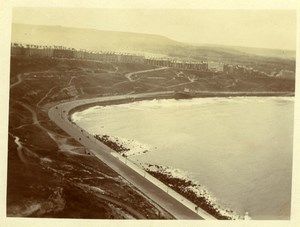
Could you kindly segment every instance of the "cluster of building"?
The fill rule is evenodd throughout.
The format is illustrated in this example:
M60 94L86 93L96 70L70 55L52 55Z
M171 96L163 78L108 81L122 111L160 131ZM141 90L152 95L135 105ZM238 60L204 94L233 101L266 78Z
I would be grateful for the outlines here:
M101 61L108 62L122 62L143 63L145 58L144 56L131 54L122 53L106 52L98 52L82 50L77 50L73 48L67 48L60 46L48 46L26 45L12 43L11 48L11 56L24 56L47 57L60 58L77 59L81 59Z
M235 75L239 75L256 76L268 76L268 74L264 72L257 70L256 70L251 67L243 66L239 65L235 65L225 64L223 66L223 73L228 74Z
M70 96L72 97L78 95L78 92L75 86L73 85L70 86L63 89L62 88L62 92L64 92L68 97Z
M223 72L223 64L224 66L223 62L217 62L209 61L208 64L208 70L212 72Z
M191 70L208 71L208 64L203 62L185 62L176 60L153 58L147 58L142 55L129 54L125 53L105 52L100 52L81 50L77 50L73 48L67 48L59 46L47 46L29 45L25 45L13 43L11 46L11 56L28 56L58 58L79 59L92 60L106 62L138 63L148 64L158 66L174 67L175 68Z
M154 57L150 58L142 55L123 53L109 52L99 52L83 50L77 50L73 48L67 48L60 46L49 46L27 45L12 43L11 48L11 56L31 56L40 57L57 58L78 59L91 60L105 62L134 63L138 63L147 64L155 66L166 67L170 67L178 69L189 70L193 70L207 72L222 72L229 75L261 76L272 76L282 78L294 78L295 72L286 70L281 70L280 72L276 72L274 75L270 75L264 72L246 66L225 64L218 62L181 61L168 58L160 58Z
M295 78L295 72L290 70L281 70L278 72L274 72L270 75L273 77L279 78L282 79L290 79L294 80Z
M11 46L11 55L14 56L35 56L48 57L52 57L53 55L54 49L50 48L52 47L44 46L43 47L36 45L25 45L13 43Z
M147 64L164 67L171 67L181 69L191 70L208 71L208 63L203 62L187 61L182 61L166 59L148 58L150 59L145 58L145 63Z

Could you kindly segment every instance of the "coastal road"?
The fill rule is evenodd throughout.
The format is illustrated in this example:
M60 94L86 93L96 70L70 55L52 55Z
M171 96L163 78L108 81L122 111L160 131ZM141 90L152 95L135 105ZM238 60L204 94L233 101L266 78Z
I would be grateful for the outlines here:
M81 130L77 125L71 123L68 119L68 115L69 111L76 107L81 105L108 101L112 101L133 98L131 99L138 98L157 97L160 95L165 95L173 92L155 92L157 93L143 94L129 95L109 97L104 97L82 100L77 100L72 102L60 104L50 109L48 113L51 120L53 121L71 136L83 145L91 150L95 156L105 163L131 183L152 200L166 210L177 219L185 220L190 219L216 219L199 208L198 213L197 213L184 205L179 201L151 182L121 161L118 157L114 155L111 155L117 153L105 145L96 140L92 135L88 135L85 131Z
M195 213L195 205L188 201L177 196L170 190L166 189L166 185L161 186L162 183L155 182L147 175L148 180L141 172L131 166L123 160L124 158L86 132L75 124L69 121L69 112L73 109L85 105L96 105L98 102L100 106L104 102L112 102L116 101L120 102L125 101L127 102L139 99L172 97L175 93L172 91L168 91L164 92L158 92L139 94L135 94L106 97L99 97L88 99L76 100L59 104L51 108L48 113L51 120L53 121L71 136L84 146L90 149L94 155L108 165L136 187L143 193L170 213L177 219L215 219L215 218L200 208ZM218 92L214 93L207 91L195 92L196 97L214 97L217 95L221 97L240 96L268 96L289 95L289 93L283 92Z

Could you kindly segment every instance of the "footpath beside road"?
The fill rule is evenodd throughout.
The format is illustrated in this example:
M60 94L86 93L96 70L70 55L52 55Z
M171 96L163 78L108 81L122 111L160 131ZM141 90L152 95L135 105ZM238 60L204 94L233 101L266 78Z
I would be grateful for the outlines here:
M90 99L78 100L60 104L51 108L48 113L50 119L56 123L61 128L80 143L87 148L98 158L109 166L132 184L148 197L167 211L177 219L185 220L192 219L208 219L212 220L217 219L202 209L195 209L196 205L191 202L180 195L167 186L150 175L113 150L76 125L69 121L69 112L73 109L80 106L112 101L120 101L130 99L139 99L164 96L174 93L172 92L157 92L155 93L149 93L141 94L94 98Z

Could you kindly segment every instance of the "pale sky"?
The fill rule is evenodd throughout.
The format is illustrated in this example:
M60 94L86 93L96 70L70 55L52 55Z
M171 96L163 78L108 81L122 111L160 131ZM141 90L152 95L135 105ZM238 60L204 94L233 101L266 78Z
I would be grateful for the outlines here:
M88 28L103 30L134 32L164 35L177 41L204 44L212 44L279 49L296 49L296 11L290 10L201 10L155 9L104 9L60 8L14 8L12 22L17 23L47 25L58 25L71 27Z

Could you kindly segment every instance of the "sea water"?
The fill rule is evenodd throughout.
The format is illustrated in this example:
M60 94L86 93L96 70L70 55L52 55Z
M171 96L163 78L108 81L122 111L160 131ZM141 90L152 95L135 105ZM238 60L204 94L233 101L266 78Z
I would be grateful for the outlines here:
M293 117L294 99L290 97L235 97L233 98L209 98L182 100L162 100L142 101L118 105L93 107L73 115L73 120L80 126L93 134L106 134L130 141L137 147L147 147L146 153L140 152L129 157L133 162L156 164L180 169L186 172L190 178L200 182L216 199L221 207L233 209L239 214L248 212L253 219L290 219L292 163L293 125Z

